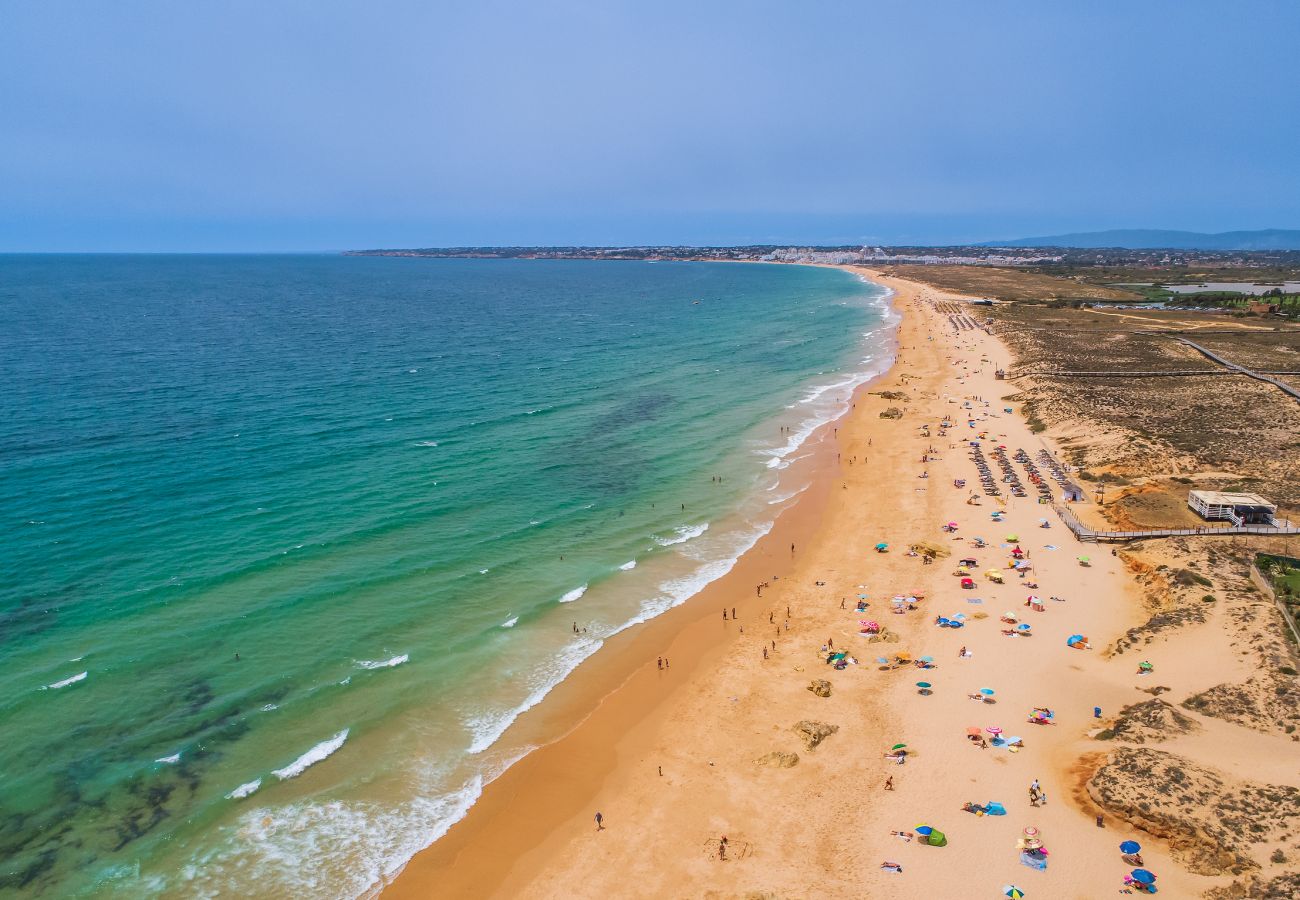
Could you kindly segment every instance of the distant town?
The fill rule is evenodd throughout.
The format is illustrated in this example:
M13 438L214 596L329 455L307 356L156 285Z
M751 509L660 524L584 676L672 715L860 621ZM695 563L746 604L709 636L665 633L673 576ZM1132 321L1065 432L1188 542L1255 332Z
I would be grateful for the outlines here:
M793 246L761 245L710 247L660 245L656 246L590 247L563 246L543 247L468 247L350 250L348 255L448 258L587 259L630 260L720 260L797 262L830 264L975 266L1052 268L1115 267L1151 269L1300 268L1300 250L1228 251L1163 249L1002 247L978 245L939 247L899 246Z

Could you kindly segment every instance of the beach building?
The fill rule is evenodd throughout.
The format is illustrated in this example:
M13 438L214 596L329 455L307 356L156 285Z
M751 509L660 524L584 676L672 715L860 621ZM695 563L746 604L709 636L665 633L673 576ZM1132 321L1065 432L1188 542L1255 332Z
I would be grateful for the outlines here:
M1193 510L1207 520L1227 520L1235 525L1252 524L1273 525L1277 507L1258 495L1251 493L1243 493L1193 490L1189 492L1188 503Z

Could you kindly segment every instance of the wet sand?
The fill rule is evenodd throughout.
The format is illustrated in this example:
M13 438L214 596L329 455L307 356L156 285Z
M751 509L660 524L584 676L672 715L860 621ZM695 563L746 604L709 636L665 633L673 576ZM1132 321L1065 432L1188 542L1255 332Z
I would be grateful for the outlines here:
M888 373L860 390L851 414L819 435L809 465L815 485L731 572L683 606L615 640L516 725L528 735L565 734L528 756L490 786L466 818L411 863L384 893L395 897L728 896L765 892L774 896L996 896L1002 884L1015 883L1031 896L1092 897L1116 891L1125 872L1115 845L1133 834L1119 827L1098 828L1080 786L1079 754L1098 747L1087 739L1094 705L1110 712L1135 699L1131 662L1065 647L1066 636L1083 632L1100 649L1133 624L1137 598L1119 560L1096 544L1082 550L1049 510L1029 498L1008 500L1004 524L991 523L992 497L965 503L978 481L963 440L987 428L988 442L1035 453L1045 445L999 397L1015 390L992 374L1008 357L998 341L980 331L955 332L927 301L939 293L908 282L876 278L898 290L900 360ZM1010 574L1000 587L980 577L975 590L963 591L951 571L962 555L980 559L976 574L1006 565L1008 534L1017 534L1035 566L1036 590ZM1046 872L1020 866L1015 842L1025 826L1038 827L1051 854ZM1024 750L977 749L964 738L970 726L998 726L1025 739ZM1194 890L1157 845L1144 852L1163 889L1185 896ZM901 651L934 656L938 668L880 671L874 659ZM838 726L816 750L807 751L791 727L805 718ZM925 823L948 833L949 847L928 847L890 835ZM945 545L953 554L927 567L904 551L915 540ZM1033 638L1005 636L997 617L1011 609L1033 624ZM1005 803L1009 816L979 818L960 810L964 801ZM871 618L899 636L897 643L868 643L858 624ZM823 662L828 638L859 661L839 672ZM774 769L754 762L772 751L799 753L797 766ZM956 420L948 437L921 437L917 428L947 415ZM890 614L891 596L923 592L917 612ZM1036 705L1055 709L1057 726L1028 725L1027 712ZM1021 605L1029 592L1063 597L1036 614ZM974 617L960 630L937 628L933 617L961 613ZM1026 791L1036 777L1047 792L1048 804L1031 808ZM913 753L902 767L882 758L899 741ZM982 687L995 688L998 704L972 702L966 695ZM826 699L807 691L809 680L825 678L834 686ZM972 551L967 540L977 534L992 546ZM868 613L853 612L859 593L868 595ZM875 396L881 390L903 391L906 401ZM918 695L917 680L934 683L933 695ZM879 868L885 859L903 864L902 874ZM722 608L736 608L740 621L722 621ZM889 406L903 411L899 420L879 417ZM727 860L717 858L721 836L728 836ZM940 530L947 520L961 525L955 536ZM920 462L928 446L939 458ZM753 587L769 580L760 599Z

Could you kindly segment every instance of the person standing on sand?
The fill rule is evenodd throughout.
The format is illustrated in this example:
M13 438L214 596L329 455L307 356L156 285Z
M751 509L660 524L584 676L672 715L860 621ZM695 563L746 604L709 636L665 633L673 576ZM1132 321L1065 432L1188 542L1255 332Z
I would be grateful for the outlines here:
M599 831L603 830L603 815L598 810L595 814L594 818L598 832Z
M657 661L658 670L662 671L663 667L663 659L661 655Z
M884 790L889 791L894 791L893 777L889 776L884 784Z

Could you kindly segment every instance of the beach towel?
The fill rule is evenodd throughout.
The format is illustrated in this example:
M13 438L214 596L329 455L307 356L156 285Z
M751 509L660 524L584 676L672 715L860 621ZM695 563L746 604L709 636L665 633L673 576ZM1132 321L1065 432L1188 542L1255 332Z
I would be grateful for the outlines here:
M1024 865L1039 870L1045 870L1047 867L1047 860L1046 856L1030 851L1023 851L1020 855L1020 862Z

